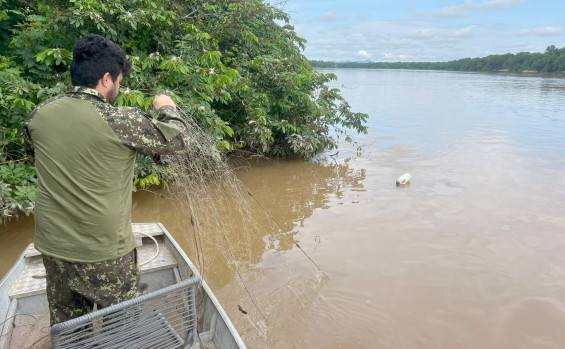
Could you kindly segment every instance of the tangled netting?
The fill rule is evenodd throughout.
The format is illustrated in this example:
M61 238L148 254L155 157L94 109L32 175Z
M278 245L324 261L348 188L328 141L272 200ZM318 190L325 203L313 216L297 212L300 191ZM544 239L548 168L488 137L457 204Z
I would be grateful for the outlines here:
M187 151L182 154L163 157L162 161L171 168L175 174L174 185L171 190L171 194L179 231L186 232L193 237L194 249L190 253L197 256L198 269L205 278L221 273L218 266L225 266L235 273L253 305L264 320L268 322L247 286L242 274L246 270L262 263L262 258L268 253L269 237L275 235L294 246L325 276L323 272L294 239L276 220L237 177L235 171L243 160L235 161L231 157L229 163L225 155L218 150L216 142L197 122L180 107L179 111L189 131L189 142ZM314 287L318 286L321 279L317 275ZM300 276L291 273L289 280ZM213 270L206 267L213 266Z
M189 115L179 108L180 113L188 127L189 143L187 151L183 154L163 157L164 163L170 166L175 175L174 185L171 191L178 221L183 231L193 231L194 241L200 272L205 275L207 265L216 265L215 261L206 259L222 258L236 269L259 262L253 261L250 252L253 245L263 244L262 237L265 230L274 228L265 215L252 201L248 190L234 173L235 168L229 164L224 154L217 150L217 145L210 135ZM223 253L205 253L213 250Z

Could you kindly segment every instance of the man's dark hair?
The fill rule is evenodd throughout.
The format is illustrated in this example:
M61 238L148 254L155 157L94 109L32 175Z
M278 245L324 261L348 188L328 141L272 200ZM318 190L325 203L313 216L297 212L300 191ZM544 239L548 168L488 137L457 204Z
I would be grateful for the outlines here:
M70 70L73 85L78 86L82 86L94 88L106 72L110 73L114 82L121 72L125 78L131 73L131 63L128 61L124 52L119 46L110 40L98 35L87 35L77 42L73 49L73 59Z

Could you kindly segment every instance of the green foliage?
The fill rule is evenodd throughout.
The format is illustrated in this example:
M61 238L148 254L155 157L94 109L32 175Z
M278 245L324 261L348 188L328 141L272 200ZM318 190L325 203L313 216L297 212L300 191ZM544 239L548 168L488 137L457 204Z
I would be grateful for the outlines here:
M0 200L0 225L5 220L18 215L20 211L28 215L33 209L37 193L37 190L35 185L37 181L35 177L35 167L21 162L17 163L13 162L9 162L0 166Z
M15 63L13 60L0 55L0 114L1 118L0 129L0 163L8 161L19 161L26 157L24 146L23 129L24 123L27 116L39 102L52 96L62 93L64 90L64 85L60 83L49 86L44 86L32 82L28 79L24 77L24 67Z
M136 160L133 185L138 186L144 189L154 185L157 186L161 186L164 188L168 188L168 183L166 182L174 179L174 173L170 167L159 164L159 161L155 161L152 157L138 153Z
M558 49L553 44L546 49L545 53L535 53L523 52L516 54L492 55L481 58L468 58L446 62L395 62L391 63L385 62L358 63L354 62L341 63L320 61L310 61L311 65L318 68L358 68L381 69L426 69L441 70L464 71L480 71L491 72L495 71L518 72L537 72L548 73L565 72L565 48Z
M114 41L123 48L132 64L133 74L122 83L123 87L116 101L118 105L135 106L151 113L153 96L158 93L168 93L188 115L192 115L215 139L218 151L248 150L269 156L310 158L325 149L336 146L335 135L345 133L349 128L355 132L366 132L366 114L353 113L337 89L329 89L326 84L336 76L315 72L301 52L305 43L288 23L290 17L279 8L259 0L52 0L47 2L38 0L1 0L0 27L2 31L0 50L0 107L1 162L26 160L22 130L26 116L41 101L64 92L65 86L70 84L69 68L72 48L78 39L88 33L100 34ZM160 185L172 179L172 173L148 157L138 159L134 182L139 186Z
M53 62L55 66L63 65L66 66L70 65L72 58L72 54L68 50L56 48L57 49L47 49L39 53L35 56L36 60L48 66L53 66Z

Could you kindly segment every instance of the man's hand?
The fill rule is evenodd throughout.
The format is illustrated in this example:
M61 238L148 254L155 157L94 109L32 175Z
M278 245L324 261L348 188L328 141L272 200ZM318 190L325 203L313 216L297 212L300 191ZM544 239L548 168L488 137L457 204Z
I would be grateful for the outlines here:
M164 106L171 106L176 109L176 105L173 100L169 96L165 95L156 95L153 102L153 106L156 111L159 111L160 108Z

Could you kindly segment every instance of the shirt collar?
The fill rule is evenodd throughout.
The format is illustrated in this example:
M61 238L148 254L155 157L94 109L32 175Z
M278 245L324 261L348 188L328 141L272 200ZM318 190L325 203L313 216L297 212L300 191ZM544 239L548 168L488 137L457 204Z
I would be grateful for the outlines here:
M92 96L99 99L103 102L108 103L104 96L95 89L87 87L81 86L69 86L67 92L69 94L81 94L89 96Z

